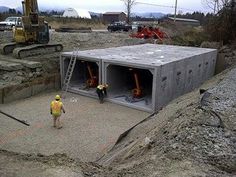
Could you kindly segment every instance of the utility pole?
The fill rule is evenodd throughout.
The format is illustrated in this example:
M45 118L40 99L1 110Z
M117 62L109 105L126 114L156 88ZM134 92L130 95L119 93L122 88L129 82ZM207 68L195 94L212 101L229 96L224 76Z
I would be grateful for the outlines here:
M219 0L215 0L217 1L217 14L219 11Z
M215 0L214 9L214 14L216 14L216 8L217 0Z
M215 0L214 9L214 14L218 13L219 11L219 0ZM216 11L217 11L217 12L216 13Z
M174 22L176 21L176 17L177 9L177 0L175 2L175 9Z

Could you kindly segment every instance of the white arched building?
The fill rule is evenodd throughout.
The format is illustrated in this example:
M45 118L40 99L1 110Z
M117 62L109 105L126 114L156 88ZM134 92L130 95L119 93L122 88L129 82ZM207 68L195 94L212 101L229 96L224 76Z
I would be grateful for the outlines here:
M91 19L91 17L90 13L86 10L82 9L69 8L65 10L63 14L63 17L69 17L80 18L84 18Z

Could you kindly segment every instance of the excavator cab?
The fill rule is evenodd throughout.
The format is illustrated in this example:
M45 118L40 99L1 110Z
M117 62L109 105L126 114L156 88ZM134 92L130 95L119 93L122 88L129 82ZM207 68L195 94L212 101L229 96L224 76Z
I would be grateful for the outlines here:
M38 22L39 17L37 13L31 13L29 16L31 23L32 28L34 26L38 27L39 21Z
M48 43L50 39L49 38L49 27L47 22L43 23L46 24L44 26L44 30L40 32L39 31L37 35L38 43L41 44L47 44Z

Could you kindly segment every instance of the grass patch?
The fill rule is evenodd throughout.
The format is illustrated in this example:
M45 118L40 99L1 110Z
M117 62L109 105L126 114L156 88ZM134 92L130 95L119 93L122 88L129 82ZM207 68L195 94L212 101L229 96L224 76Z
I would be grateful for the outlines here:
M193 46L198 47L200 46L202 42L210 40L209 39L209 35L206 34L203 30L199 30L199 28L193 28L190 30L183 33L185 34L181 35L178 35L174 36L171 38L173 42L174 45Z
M107 27L98 19L89 19L77 18L73 18L55 17L46 17L45 19L49 24L52 28L57 29L63 27L68 27L78 29L84 28L99 29L104 29Z

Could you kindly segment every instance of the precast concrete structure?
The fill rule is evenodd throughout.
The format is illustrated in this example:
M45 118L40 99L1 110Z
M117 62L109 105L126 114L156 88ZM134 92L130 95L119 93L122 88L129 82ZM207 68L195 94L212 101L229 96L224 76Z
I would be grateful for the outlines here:
M90 62L94 71L99 79L99 83L107 83L109 86L106 100L112 102L138 109L150 112L159 110L169 102L175 98L194 89L202 84L206 80L213 76L214 73L217 55L217 50L213 49L174 46L168 45L144 44L142 45L128 46L112 48L81 51L78 53L77 60L78 60L75 68L69 89L69 91L89 96L96 96L95 90L92 88L88 88L84 89L86 81L88 75L85 67L81 63L85 63ZM62 84L68 65L69 61L74 52L66 52L61 55L61 74ZM142 91L140 97L134 97L133 91L137 88Z

